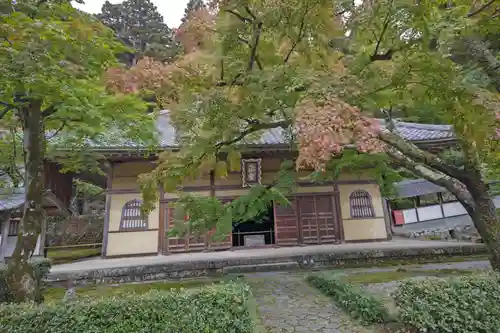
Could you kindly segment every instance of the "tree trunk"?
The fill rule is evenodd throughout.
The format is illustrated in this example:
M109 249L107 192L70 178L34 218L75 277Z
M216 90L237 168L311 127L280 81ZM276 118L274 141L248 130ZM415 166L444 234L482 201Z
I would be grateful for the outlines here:
M469 213L473 221L475 226L483 240L485 245L487 248L491 265L494 270L500 271L500 221L497 216L495 204L488 192L488 185L481 180L476 180L474 184L468 183L467 187L473 198L475 206Z
M41 112L41 101L33 101L21 110L21 116L23 124L23 135L25 163L25 201L21 223L17 241L9 266L8 275L8 281L11 293L14 301L19 302L28 300L39 302L43 301L40 288L34 276L33 269L29 261L35 249L38 236L41 232L41 228L44 217L43 203L44 181L43 175L44 145L45 139L43 131L43 120Z

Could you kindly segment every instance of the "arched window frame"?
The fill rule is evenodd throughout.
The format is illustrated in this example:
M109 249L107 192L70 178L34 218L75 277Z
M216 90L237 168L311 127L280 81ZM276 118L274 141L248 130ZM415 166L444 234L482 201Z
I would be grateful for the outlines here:
M361 219L366 218L374 218L375 214L371 195L367 191L361 190L356 190L351 193L349 198L351 218L357 218Z
M142 201L137 199L133 199L125 203L122 209L120 224L120 231L135 231L148 230L148 216L142 216L141 211Z

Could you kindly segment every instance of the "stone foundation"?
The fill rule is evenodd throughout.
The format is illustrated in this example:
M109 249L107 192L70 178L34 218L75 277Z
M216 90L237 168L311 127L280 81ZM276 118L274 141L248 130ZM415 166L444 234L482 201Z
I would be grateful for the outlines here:
M173 280L186 278L209 277L216 277L228 274L243 273L251 271L268 271L298 269L310 270L326 268L339 268L363 265L375 265L393 260L402 260L433 259L454 256L481 254L486 252L484 245L480 244L459 244L444 247L396 249L389 249L349 251L335 251L319 253L310 253L306 255L296 255L276 257L258 257L233 259L205 260L170 263L158 263L147 265L138 265L120 268L92 269L84 271L49 273L48 282L52 284L62 284L66 285L69 279L74 284L110 284L159 280Z

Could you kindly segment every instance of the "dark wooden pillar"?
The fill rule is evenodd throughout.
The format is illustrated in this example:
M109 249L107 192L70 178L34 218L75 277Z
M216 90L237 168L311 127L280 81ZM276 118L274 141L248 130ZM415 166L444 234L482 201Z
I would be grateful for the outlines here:
M166 220L165 216L166 208L167 208L165 203L163 203L164 193L164 191L163 186L160 186L159 191L159 198L158 202L159 212L159 219L158 224L159 222L158 235L158 254L164 254L165 252L165 236Z
M216 196L215 183L215 171L213 170L211 170L209 175L210 187L210 195L211 197L215 197ZM211 233L209 230L206 235L205 233L204 239L205 237L205 251L209 251L210 249L211 237Z
M101 252L101 257L104 258L107 256L108 238L110 219L111 198L111 194L109 192L112 188L113 169L113 165L110 163L106 163L105 167L106 169L107 180L106 187L105 212L104 222L103 239L103 244Z
M1 232L0 253L0 262L2 262L5 258L7 250L8 240L9 228L11 215L12 215L10 210L8 211L0 212L0 224Z

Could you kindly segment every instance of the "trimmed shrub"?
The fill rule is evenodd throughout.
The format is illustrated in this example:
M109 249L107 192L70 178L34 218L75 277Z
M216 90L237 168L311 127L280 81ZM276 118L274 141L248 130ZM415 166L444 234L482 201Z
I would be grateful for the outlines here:
M500 275L494 274L482 274L462 277L448 280L435 278L418 281L412 280L402 282L394 294L398 312L399 319L405 326L418 332L425 332L442 333L446 332L461 333L500 333Z
M161 333L216 333L249 333L253 332L254 324L249 308L250 290L246 284L230 283L210 286L197 290L184 290L176 292L153 292L143 295L132 294L108 299L94 300L85 300L66 303L58 303L51 305L6 305L0 308L0 332L19 333L37 333L41 332L62 333Z
M340 278L324 275L310 275L305 278L310 284L318 289L325 294L333 298L337 305L346 311L352 317L359 320L366 325L377 323L386 323L389 319L389 315L381 300L372 295L353 285L341 281Z
M34 275L36 283L43 289L43 283L46 277L50 270L51 266L51 261L47 259L35 259L31 261L34 271ZM7 266L0 263L0 303L6 303L12 300L10 291L6 280L7 276Z

